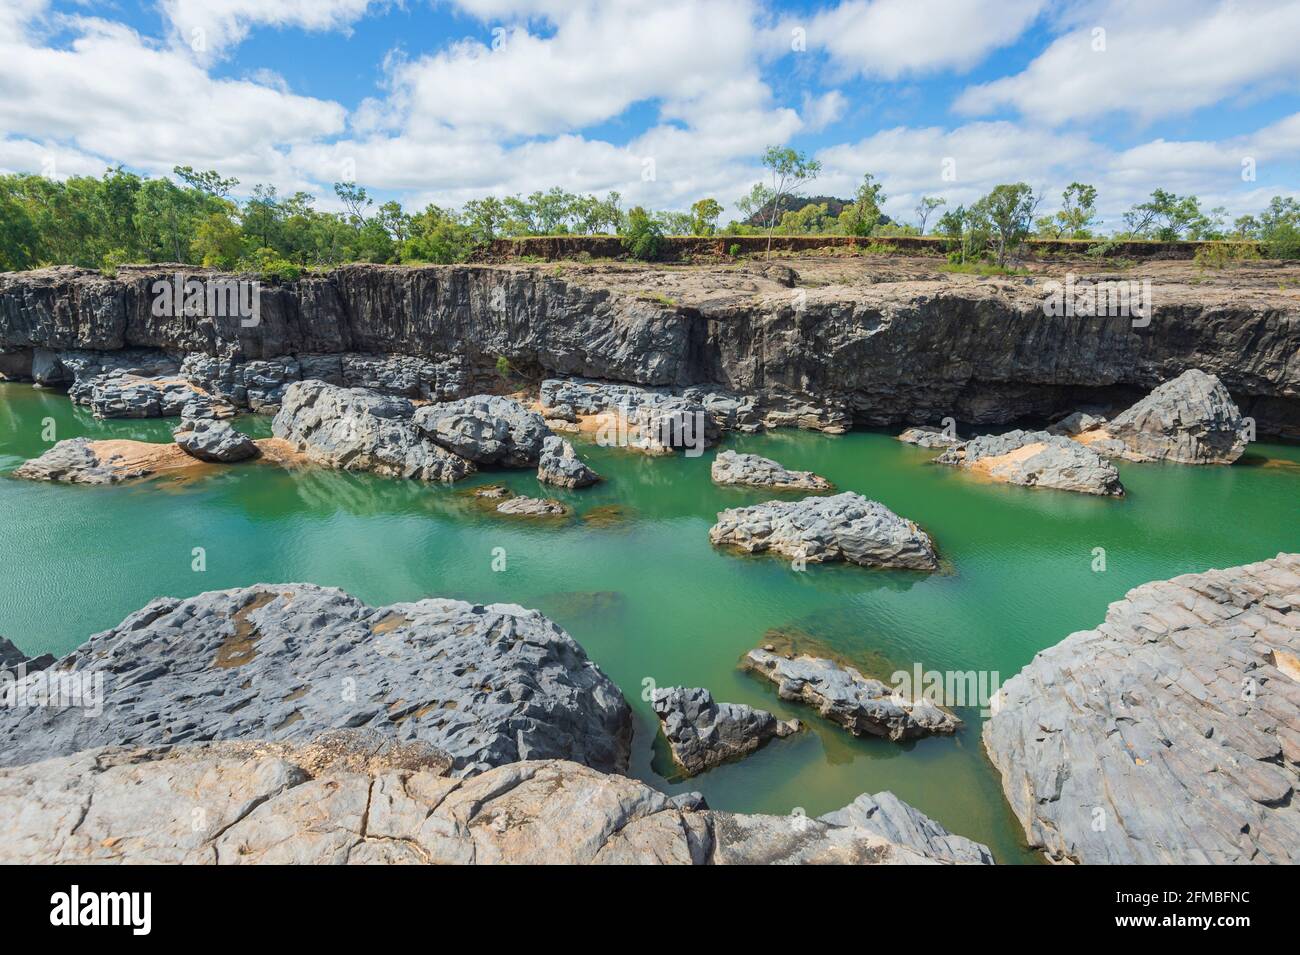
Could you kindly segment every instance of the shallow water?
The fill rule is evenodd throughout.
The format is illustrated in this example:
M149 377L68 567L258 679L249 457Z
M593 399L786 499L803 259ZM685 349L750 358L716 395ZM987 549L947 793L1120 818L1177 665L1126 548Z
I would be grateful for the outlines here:
M538 608L568 630L623 690L638 716L633 773L669 791L701 790L714 808L816 815L839 807L860 793L889 790L962 834L988 843L1005 863L1030 859L979 742L980 708L957 709L968 725L957 736L901 744L853 738L801 707L780 701L769 683L736 671L737 658L779 629L805 644L827 648L885 679L896 669L995 671L1008 678L1043 648L1102 620L1107 604L1142 582L1299 550L1300 447L1258 444L1233 467L1118 464L1129 495L1123 501L997 485L929 462L935 453L900 444L885 434L779 433L731 439L722 445L767 455L879 500L931 532L947 566L935 575L829 566L795 572L786 561L715 550L706 535L719 509L767 500L765 492L718 488L708 480L712 450L699 458L655 459L577 441L581 454L608 479L594 488L569 493L539 486L531 472L493 472L449 488L320 470L286 471L264 464L236 465L193 481L89 489L0 478L0 631L29 653L64 653L161 594L178 596L263 582L303 581L340 587L374 605L438 595ZM807 731L686 782L665 781L655 770L670 771L641 691L648 682L708 686L718 699L750 703L808 723ZM17 384L0 384L0 472L44 451L43 427L52 422L58 440L78 435L169 441L171 421L98 421L60 395ZM492 482L566 500L578 510L572 519L542 523L499 517L467 500L463 488ZM270 432L267 419L244 418L238 426L259 436ZM206 549L206 572L190 569L195 546ZM1106 570L1094 572L1094 548L1105 548ZM506 570L493 571L494 549L505 548Z

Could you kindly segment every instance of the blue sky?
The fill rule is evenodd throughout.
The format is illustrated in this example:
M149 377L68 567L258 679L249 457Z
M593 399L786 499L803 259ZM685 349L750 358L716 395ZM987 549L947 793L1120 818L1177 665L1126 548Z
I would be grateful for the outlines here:
M1102 212L1110 222L1158 185L1241 214L1300 187L1300 0L1067 0L828 0L779 3L760 0L243 0L0 0L0 169L67 175L99 172L111 162L156 175L182 163L239 177L243 192L259 181L316 194L329 209L331 182L351 177L380 197L454 205L478 195L526 192L558 184L574 191L620 191L627 201L674 209L711 194L728 206L762 176L757 157L768 143L791 144L821 159L825 172L810 191L847 196L867 171L884 182L890 214L907 221L923 194L966 203L999 182L1024 180L1045 193L1044 212L1075 178L1098 185Z

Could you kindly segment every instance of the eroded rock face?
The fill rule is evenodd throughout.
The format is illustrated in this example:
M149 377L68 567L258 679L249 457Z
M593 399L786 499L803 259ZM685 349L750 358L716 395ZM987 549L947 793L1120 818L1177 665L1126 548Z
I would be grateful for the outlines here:
M982 435L962 444L952 446L935 459L936 463L960 467L980 473L996 481L1030 487L1059 489L1104 496L1122 496L1125 491L1114 466L1095 451L1071 439L1043 431L1031 432L1017 429L1000 435Z
M672 687L655 690L651 702L676 763L687 776L696 775L724 762L747 755L773 739L791 735L801 728L798 720L782 721L769 712L741 704L715 702L710 692L703 688Z
M1102 626L1075 633L1042 653L1003 686L995 713L982 729L985 749L1002 776L1003 790L1030 843L1054 860L1095 864L1300 863L1300 671L1300 554L1279 554L1275 559L1144 584L1110 606Z
M84 437L61 440L37 458L26 461L11 473L18 478L76 484L99 485L115 484L127 480L147 477L150 473L144 468L123 468L97 453L93 441Z
M203 393L186 380L175 377L140 377L116 371L78 382L69 389L69 397L74 403L87 405L97 418L154 418L180 415L186 404Z
M712 463L711 476L714 483L725 485L739 485L779 489L828 490L833 489L832 483L810 471L792 471L771 459L752 454L741 454L731 450L719 452Z
M452 482L475 472L475 464L435 443L412 421L416 407L407 399L359 389L340 388L315 379L291 384L283 394L281 406L272 422L273 435L289 442L312 461L342 470L371 472L384 476L431 481Z
M738 547L751 553L769 551L813 562L844 561L866 566L934 571L940 566L931 538L914 523L899 516L883 505L850 491L827 497L812 497L792 502L776 501L722 511L709 534L712 544Z
M0 765L15 765L102 745L152 745L220 739L304 739L330 728L370 727L400 741L423 741L449 754L454 775L466 775L520 759L568 757L613 772L626 767L631 714L619 691L564 631L535 611L508 604L478 605L443 598L372 608L338 590L300 583L211 592L187 599L159 598L112 629L98 634L56 666L60 677L102 682L101 715L91 716L88 707L5 707L0 710Z
M787 657L762 649L748 651L740 666L761 675L777 685L781 699L802 702L812 706L824 717L846 728L855 736L873 735L899 741L936 734L951 734L963 724L960 719L926 699L909 700L895 695L890 687L877 679L865 677L857 669L826 658L803 655Z
M527 409L514 399L498 396L481 395L457 401L424 406L414 411L413 422L430 440L452 452L477 464L516 467L536 466L542 451L543 442L551 433L541 415Z
M45 669L54 663L54 657L49 654L42 654L35 657L29 657L10 641L0 635L0 670L16 671L21 667L26 672L34 672Z
M1147 396L1105 425L1105 430L1111 438L1122 443L1121 456L1134 461L1167 461L1192 464L1231 464L1243 454L1247 443L1240 410L1216 376L1193 369L1158 387Z
M235 429L225 422L212 419L194 419L186 421L182 427L172 434L176 444L188 454L202 461L222 463L231 463L245 460L258 456L259 450L253 439Z
M590 486L600 481L600 476L579 458L571 444L557 435L551 435L545 438L538 466L538 480L543 483L574 489Z
M885 793L862 797L846 808L816 820L803 816L751 816L707 810L700 799L665 796L640 782L565 760L530 760L496 768L469 779L446 776L447 756L424 744L393 742L379 734L351 731L295 742L219 742L170 747L98 749L0 771L0 862L11 864L91 862L229 864L713 864L808 863L881 864L992 863L987 848L956 835ZM196 826L196 793L205 812Z

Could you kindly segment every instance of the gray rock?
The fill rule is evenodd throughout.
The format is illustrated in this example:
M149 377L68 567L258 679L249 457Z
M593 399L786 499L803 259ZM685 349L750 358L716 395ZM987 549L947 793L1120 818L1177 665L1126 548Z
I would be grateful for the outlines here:
M1058 434L1072 437L1092 431L1104 425L1107 421L1104 417L1093 415L1083 411L1075 411L1046 429L1050 434Z
M608 440L633 450L651 454L671 454L681 449L696 455L717 441L721 431L718 418L705 407L706 397L703 392L692 392L690 397L665 389L649 389L613 383L574 379L566 380L549 379L542 382L539 400L544 414L550 415L550 409L567 407L582 415L614 415L627 425L606 437L598 434L598 440Z
M123 468L101 458L89 438L79 437L60 441L37 458L26 461L11 473L17 478L75 484L108 485L149 476L151 472L144 468Z
M447 756L419 743L396 743L375 733L348 731L296 742L230 741L174 746L98 749L0 771L0 863L387 864L900 864L991 863L987 848L949 834L944 828L882 792L817 820L802 815L754 816L708 810L697 796L668 797L637 781L564 760L531 760L498 767L468 779L446 775ZM865 812L859 805L867 800L883 810ZM201 794L202 816L195 815L196 794Z
M1242 417L1237 406L1218 378L1195 368L1156 388L1148 396L1114 418L1105 429L1111 437L1124 444L1123 458L1138 461L1167 461L1192 464L1231 464L1243 454L1247 443Z
M948 449L935 459L936 463L973 470L997 481L1029 487L1058 489L1103 496L1123 496L1124 489L1115 468L1095 451L1071 439L1043 431L1031 432L1017 429L1000 435L984 435Z
M253 439L235 429L224 421L204 419L194 419L188 421L172 434L176 444L193 457L207 462L230 463L246 460L258 456L259 450Z
M846 561L860 565L933 571L940 565L931 538L918 525L895 514L883 505L850 491L828 497L812 497L792 502L771 501L750 507L729 509L718 514L718 521L708 533L712 544L738 547L752 553L770 551L812 562Z
M761 675L777 685L779 697L786 700L802 702L814 707L824 717L846 728L855 736L871 735L901 741L929 735L951 734L962 725L962 720L923 697L912 701L894 693L891 687L876 679L865 677L856 669L825 658L803 655L788 658L766 650L753 649L742 658L741 668Z
M725 485L739 485L778 489L827 490L834 489L832 483L810 471L792 471L771 459L752 454L741 454L731 450L719 452L712 463L711 476L714 483Z
M928 426L916 426L905 430L896 437L900 441L928 449L949 447L961 443L958 439L951 437L942 430Z
M984 748L1002 777L1003 790L1030 843L1056 861L1096 864L1300 864L1300 802L1295 796L1300 779L1300 554L1279 554L1275 559L1144 584L1110 606L1101 627L1072 634L1042 653L1003 686L992 716L983 727Z
M85 382L80 380L69 389L69 397L75 403L88 405L96 418L150 418L180 415L185 405L201 393L186 380L175 377L139 377L119 371L115 371L93 377Z
M598 482L601 478L596 472L578 458L571 444L557 435L549 435L544 441L538 465L538 478L540 482L573 489L589 486Z
M102 678L98 716L89 707L55 706L4 707L0 712L0 765L15 765L105 745L154 745L222 739L305 739L329 728L370 727L398 741L423 741L448 752L456 776L527 758L571 758L605 770L622 771L628 759L631 714L619 691L566 633L539 613L508 604L479 605L437 598L372 608L336 589L286 583L212 592L186 599L158 598L111 630L96 635L55 666L59 676L88 684Z
M527 409L514 399L489 395L480 395L456 401L420 407L414 412L413 423L434 443L477 464L491 464L509 467L528 467L537 465L544 439L552 434L541 415Z
M367 471L385 476L451 483L475 472L475 464L432 441L412 420L416 410L409 400L358 389L341 388L316 380L291 383L285 390L281 406L272 423L273 435L286 440L314 462L349 471Z
M659 720L675 761L687 776L693 776L729 760L748 755L772 739L792 735L801 729L799 720L783 721L768 712L742 704L715 703L708 689L672 687L655 690L650 702Z
M563 503L553 499L543 499L524 496L514 496L496 506L495 510L502 514L516 516L546 517L563 516L568 514L569 510Z
M21 668L28 673L46 669L55 662L55 658L50 654L42 654L35 657L29 657L25 654L9 640L0 635L0 671L16 671Z

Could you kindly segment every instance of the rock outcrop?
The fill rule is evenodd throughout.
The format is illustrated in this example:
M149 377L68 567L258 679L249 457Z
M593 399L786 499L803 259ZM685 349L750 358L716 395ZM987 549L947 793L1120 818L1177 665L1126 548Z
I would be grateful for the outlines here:
M15 765L105 745L156 745L222 739L304 739L330 728L370 727L400 741L423 741L447 752L455 776L529 758L571 758L602 770L622 771L628 759L630 712L620 693L568 634L537 612L506 604L478 605L444 598L372 608L336 589L288 583L212 592L185 599L158 598L111 630L96 635L55 666L60 679L89 687L102 682L87 706L0 707L0 765Z
M231 463L246 460L257 456L259 452L255 441L223 421L204 418L196 418L188 420L172 434L177 445L188 454L202 461L221 463Z
M422 406L414 411L412 422L434 443L461 457L482 465L495 465L507 467L531 467L537 465L545 439L551 434L541 415L527 409L514 399L498 396L480 395L451 402Z
M42 654L35 657L29 657L10 641L0 635L0 671L18 671L21 667L24 672L34 672L46 669L56 661L51 654Z
M790 863L891 864L992 863L988 848L953 834L886 792L864 797L826 817L744 815L708 810L699 797L668 797L637 781L564 760L531 760L491 769L469 780L446 775L447 756L423 744L394 742L377 734L351 731L300 742L217 742L178 746L97 749L0 771L0 863L385 864L731 864Z
M1122 496L1125 491L1114 466L1095 451L1069 438L1044 431L1030 432L1018 429L1000 435L983 435L961 444L952 446L935 459L936 463L965 468L999 482L1038 488L1050 488L1104 496Z
M94 376L87 381L78 381L69 390L69 397L75 403L88 406L96 418L147 418L177 416L188 402L204 394L188 381L175 377L139 377L118 371Z
M743 454L728 450L718 453L711 466L711 476L714 483L725 485L740 485L782 490L830 490L834 487L832 483L810 471L790 471L774 460L753 454Z
M1103 625L1076 633L1043 652L1003 686L994 713L983 729L984 747L1002 777L1003 790L1030 843L1056 861L1101 864L1300 864L1300 624L1300 554L1279 554L1275 559L1144 584L1109 606Z
M600 477L597 473L578 457L572 445L557 435L550 435L544 441L538 464L538 480L543 483L574 489L590 486L598 482Z
M417 408L407 399L362 389L340 388L315 379L291 384L285 390L271 427L275 436L286 441L313 462L342 470L372 472L383 476L441 482L453 482L476 472L476 465L433 441L413 420Z
M801 702L814 707L823 717L844 727L856 736L872 735L900 741L931 735L951 734L962 725L962 720L923 697L914 700L898 695L880 680L863 676L857 669L826 658L807 655L785 656L763 649L750 650L742 659L741 667L764 677L777 685L778 695L785 700Z
M928 426L917 426L906 429L897 436L898 441L918 446L925 449L946 448L961 443L958 439L950 436L942 430Z
M11 473L16 478L74 484L105 485L149 478L164 474L186 472L198 465L198 461L175 443L158 443L119 439L96 440L81 437L60 441L39 457L26 461Z
M650 701L669 745L675 762L687 776L696 775L724 762L747 755L773 739L793 735L801 728L798 720L782 721L767 711L736 703L716 703L708 689L672 687L655 690Z
M1158 387L1147 396L1103 426L1106 436L1120 443L1119 454L1126 459L1137 461L1167 461L1190 464L1231 464L1244 453L1247 443L1242 417L1236 404L1217 377L1193 368Z
M940 564L930 536L914 523L899 516L883 505L850 491L828 497L812 497L792 502L776 501L722 511L709 534L712 544L738 547L751 553L769 551L812 562L844 561L866 566L934 571Z
M511 497L494 507L497 513L513 516L536 517L555 517L568 515L569 510L563 503L554 499L535 498L521 495Z

